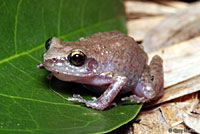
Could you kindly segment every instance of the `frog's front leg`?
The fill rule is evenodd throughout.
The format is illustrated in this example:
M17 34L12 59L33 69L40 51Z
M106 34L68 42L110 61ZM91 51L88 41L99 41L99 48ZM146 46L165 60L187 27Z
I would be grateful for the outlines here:
M90 107L97 110L103 110L109 107L112 102L117 95L121 90L126 83L127 82L127 78L124 76L119 75L115 74L114 74L111 76L104 73L104 74L103 78L100 78L98 79L104 82L101 84L110 84L103 94L97 99L94 99L90 101L88 101L84 99L79 95L76 95L72 98L67 98L68 101L77 101L86 104L87 107ZM109 82L109 83L106 82L110 81Z
M163 63L162 59L158 56L154 56L149 66L146 66L146 67L141 77L138 82L136 87L133 91L133 95L132 95L129 97L122 98L122 100L127 100L140 102L144 102L159 98L160 97L163 95L163 84L164 80L163 75L163 68L162 63Z

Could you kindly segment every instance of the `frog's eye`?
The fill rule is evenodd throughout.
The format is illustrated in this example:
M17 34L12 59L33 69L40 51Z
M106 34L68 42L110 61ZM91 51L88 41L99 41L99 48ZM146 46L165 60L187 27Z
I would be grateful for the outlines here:
M84 52L83 52L80 50L75 50L77 51L73 51L69 54L68 59L71 64L75 66L82 66L85 62L87 58L87 57Z
M45 47L47 51L50 47L52 38L51 38L46 41L45 46Z

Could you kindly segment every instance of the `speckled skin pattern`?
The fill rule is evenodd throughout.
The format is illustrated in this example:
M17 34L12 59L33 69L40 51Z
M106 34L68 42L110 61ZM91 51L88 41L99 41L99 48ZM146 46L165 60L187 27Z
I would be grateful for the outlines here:
M162 60L159 56L155 56L149 65L147 65L148 60L148 56L140 46L135 42L133 38L127 36L117 31L107 32L97 33L92 35L85 38L82 38L77 41L71 42L64 42L55 37L51 39L51 44L50 48L43 56L43 63L44 67L52 73L56 77L61 80L66 81L71 81L99 87L91 90L103 93L100 97L91 101L87 101L83 99L80 95L73 95L75 96L66 100L72 101L76 101L84 103L89 107L99 110L103 110L109 107L109 106L118 93L126 93L132 91L133 95L129 97L122 98L122 100L128 100L140 102L146 102L163 95L163 75ZM87 55L87 59L84 65L78 67L71 65L67 58L72 50L81 50Z

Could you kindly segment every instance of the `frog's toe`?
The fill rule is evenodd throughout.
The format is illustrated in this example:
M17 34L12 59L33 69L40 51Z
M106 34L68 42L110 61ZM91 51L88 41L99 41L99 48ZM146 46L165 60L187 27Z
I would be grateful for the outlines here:
M130 100L131 102L136 101L137 103L144 102L147 100L143 97L139 97L135 95L132 95L128 97L121 98L122 101L129 100Z
M95 101L98 99L96 97L92 97L92 100Z
M112 102L110 106L108 107L117 107L117 103L116 102Z
M87 102L84 98L83 100L83 96L82 98L81 96L77 94L73 94L73 97L66 98L67 101L71 101L75 102L86 103Z
M37 64L36 67L37 68L39 69L44 68L43 64L41 63L42 64Z

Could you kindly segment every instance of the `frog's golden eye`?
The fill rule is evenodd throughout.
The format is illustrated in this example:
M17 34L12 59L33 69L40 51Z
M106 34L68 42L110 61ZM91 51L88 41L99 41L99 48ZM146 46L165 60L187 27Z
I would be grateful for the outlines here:
M73 51L69 54L68 59L71 64L75 66L82 66L85 62L87 58L87 57L84 52L83 52L80 50L76 50L74 51Z
M46 41L45 46L45 47L47 51L50 47L52 38L51 38Z

